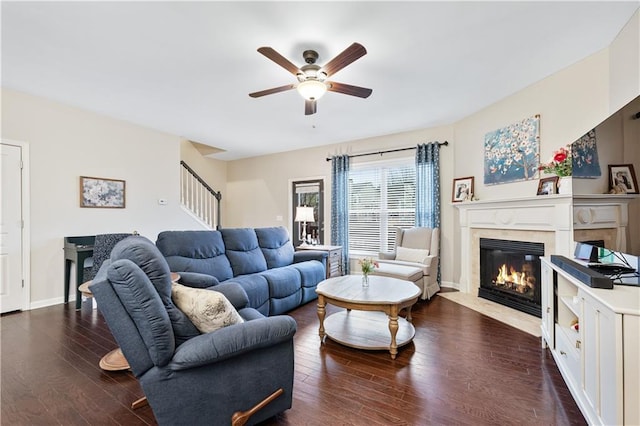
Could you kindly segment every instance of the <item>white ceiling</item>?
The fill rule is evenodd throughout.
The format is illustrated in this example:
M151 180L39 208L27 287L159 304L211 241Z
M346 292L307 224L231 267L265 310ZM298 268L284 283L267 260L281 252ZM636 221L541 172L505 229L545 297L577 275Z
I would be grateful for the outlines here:
M2 86L23 91L184 137L225 151L215 157L227 160L335 143L453 123L608 46L639 6L637 2L189 2L2 2ZM269 45L298 66L303 66L302 51L317 49L322 65L355 41L364 45L369 53L332 76L331 80L374 89L368 100L330 92L318 101L318 114L305 117L303 100L294 90L254 99L248 93L296 82L293 76L255 50Z

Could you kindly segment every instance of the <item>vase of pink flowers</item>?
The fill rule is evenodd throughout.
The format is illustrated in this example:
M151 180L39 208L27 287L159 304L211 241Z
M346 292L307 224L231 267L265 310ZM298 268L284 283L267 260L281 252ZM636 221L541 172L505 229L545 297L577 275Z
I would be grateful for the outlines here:
M363 258L358 261L361 268L362 274L363 275L362 280L362 286L366 289L369 285L369 274L373 272L379 265L374 259L370 258Z
M548 174L554 174L561 178L571 176L572 174L572 159L571 146L567 145L566 147L562 147L553 153L553 155L549 162L540 164L538 170Z
M538 168L539 171L549 174L554 174L559 177L557 185L559 195L560 194L572 194L572 183L571 179L572 173L572 159L571 146L567 145L566 147L562 147L553 153L553 155L549 162L541 164Z

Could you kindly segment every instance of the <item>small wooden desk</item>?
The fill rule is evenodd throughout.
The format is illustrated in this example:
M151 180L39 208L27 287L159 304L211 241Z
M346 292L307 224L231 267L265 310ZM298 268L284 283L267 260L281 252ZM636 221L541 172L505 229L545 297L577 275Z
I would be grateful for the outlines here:
M415 329L411 322L411 308L418 300L421 290L411 282L389 277L369 276L370 286L366 288L362 287L362 275L348 275L323 281L317 285L318 303L319 335L322 342L325 336L343 345L366 350L389 350L392 359L396 358L398 348L411 342L415 334ZM325 319L327 303L347 309L331 315ZM398 317L399 311L407 308L407 319Z
M64 285L64 304L68 303L70 290L70 282L71 264L75 262L76 288L76 309L80 309L81 305L81 297L79 287L84 281L84 266L85 260L93 256L93 245L95 240L95 236L78 236L74 237L64 237L65 270Z

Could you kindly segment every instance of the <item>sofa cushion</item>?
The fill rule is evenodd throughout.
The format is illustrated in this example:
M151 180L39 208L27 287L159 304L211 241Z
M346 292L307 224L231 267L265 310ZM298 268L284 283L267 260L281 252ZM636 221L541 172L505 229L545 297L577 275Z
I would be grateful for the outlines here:
M176 346L178 346L187 340L200 334L197 329L190 321L173 303L171 296L171 279L169 266L157 247L147 238L140 236L132 236L123 240L116 244L111 253L111 259L112 263L120 259L129 259L141 269L147 275L160 297L170 318L176 341Z
M226 250L226 255L229 260L234 276L250 274L261 272L267 270L267 264L264 256L258 244L258 240L254 229L248 228L241 228L233 229L221 229L222 236Z
M256 309L265 316L269 316L269 286L265 277L259 274L252 274L235 277L220 284L237 283L243 288L247 295L249 302L248 306Z
M290 266L299 271L301 278L302 295L301 304L317 299L317 294L315 291L317 284L326 278L325 267L321 262L315 260L305 261L307 262L296 263Z
M255 231L259 245L266 260L268 269L281 267L293 264L294 253L294 249L289 236L287 229L283 227L271 227L269 228L256 228Z
M183 311L200 332L205 333L209 333L224 327L244 322L244 321L229 301L223 294L216 291L188 287L178 284L173 284L172 289L172 297L174 302L179 309Z
M220 231L165 231L160 233L156 242L157 246L166 259L172 272L193 272L211 275L221 282L230 278L234 275L229 260L225 254L225 246Z
M425 249L415 249L403 247L396 247L396 260L403 261L420 263L425 264L426 260L429 255L429 250Z
M309 288L311 287L315 288L319 282L323 281L326 277L325 269L322 263L315 260L292 264L291 267L297 269L300 274L301 278L301 286Z
M299 271L292 266L267 270L259 275L266 277L269 287L269 300L270 306L269 311L270 315L277 315L288 311L300 305L302 301L302 296L301 279Z
M260 274L266 278L269 285L269 294L270 298L280 298L288 296L300 290L301 286L301 279L299 271L292 267L282 267L284 268L279 268L268 270Z
M424 274L422 268L415 266L404 265L396 263L379 262L379 267L375 269L374 275L391 277L413 282L417 282L423 279Z

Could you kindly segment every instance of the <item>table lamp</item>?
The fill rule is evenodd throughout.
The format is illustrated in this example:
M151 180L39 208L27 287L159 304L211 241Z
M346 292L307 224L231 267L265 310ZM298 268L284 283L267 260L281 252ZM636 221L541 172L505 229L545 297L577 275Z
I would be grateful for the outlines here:
M306 245L307 241L306 224L308 222L314 222L315 220L314 218L313 207L302 206L298 206L296 209L296 213L295 222L302 222L302 245Z

